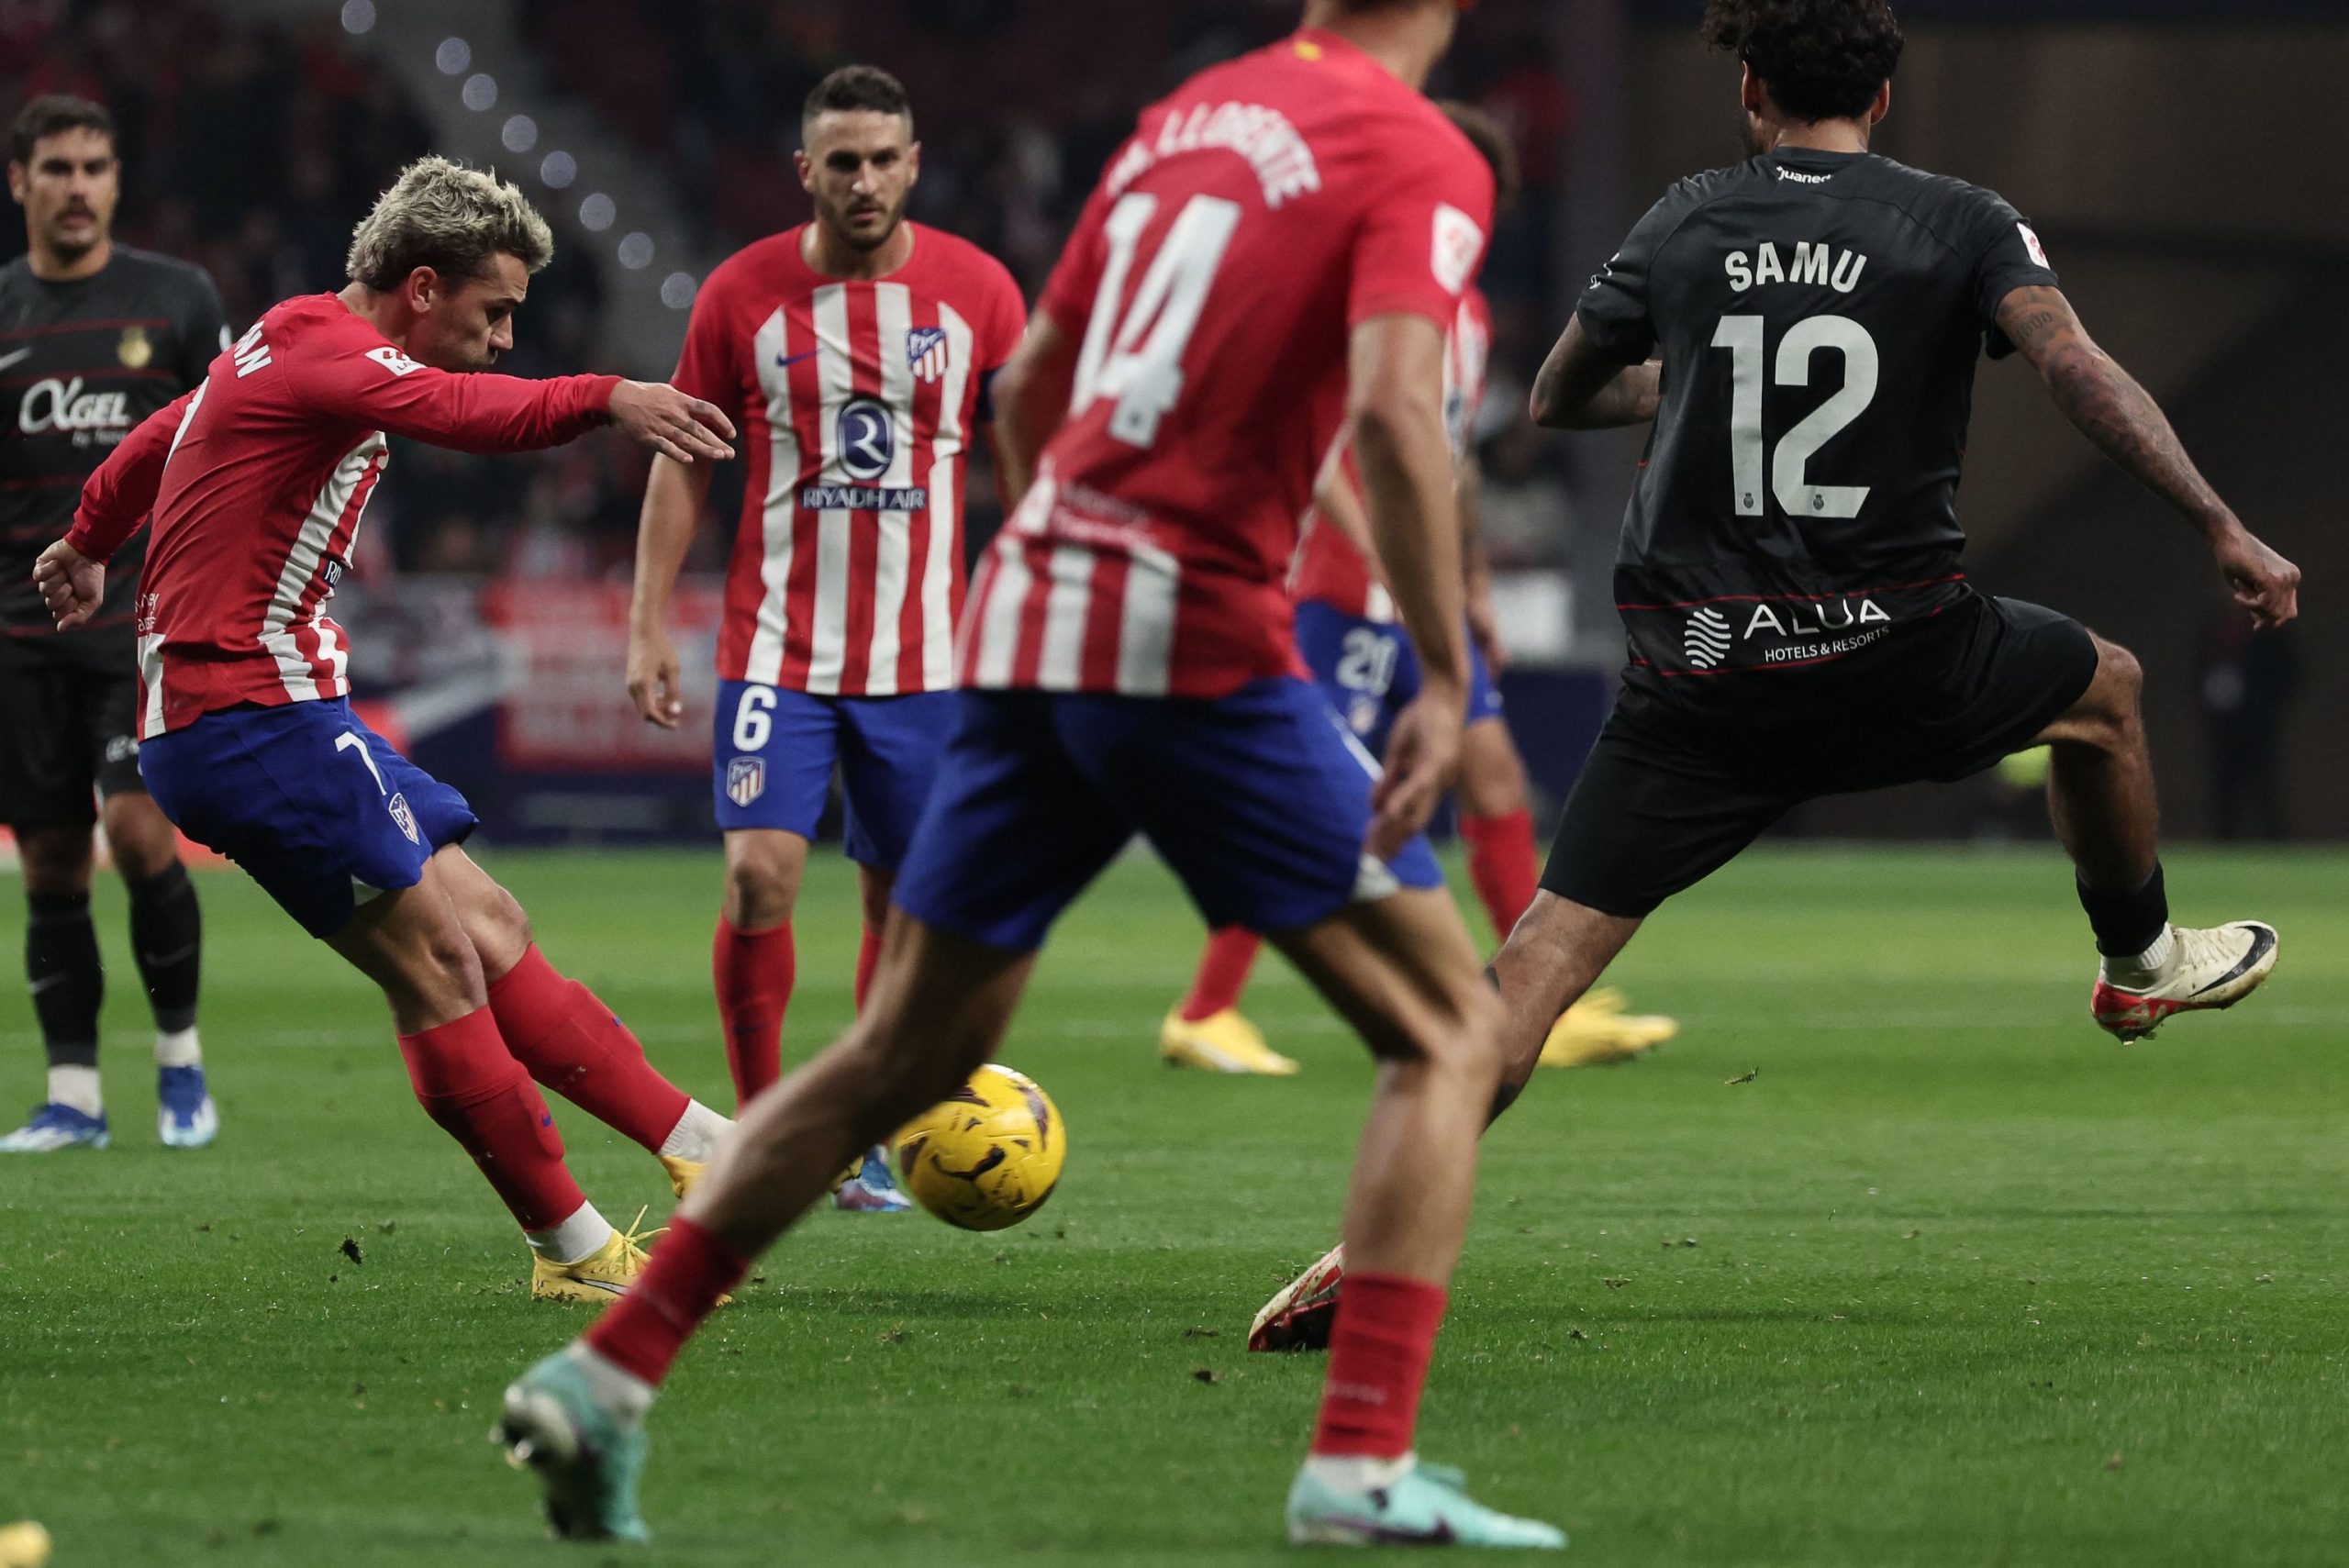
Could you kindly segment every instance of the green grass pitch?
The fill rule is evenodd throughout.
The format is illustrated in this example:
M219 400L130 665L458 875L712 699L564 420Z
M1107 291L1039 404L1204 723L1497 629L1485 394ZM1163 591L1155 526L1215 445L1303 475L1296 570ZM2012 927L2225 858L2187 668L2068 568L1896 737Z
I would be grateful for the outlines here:
M2169 868L2181 918L2262 915L2283 930L2279 977L2244 1008L2122 1049L2087 1023L2087 937L2059 858L2031 852L1757 852L1664 913L1618 968L1637 1006L1679 1014L1682 1039L1631 1067L1543 1075L1487 1145L1476 1220L1426 1404L1423 1451L1465 1466L1488 1502L1564 1522L1583 1560L1628 1564L2245 1566L2343 1561L2349 1154L2349 922L2341 855L2178 853ZM655 1418L649 1552L544 1541L531 1488L484 1440L502 1383L586 1319L526 1299L524 1250L473 1171L414 1106L379 1002L239 877L207 876L206 1040L226 1124L215 1151L169 1155L154 1146L145 1021L123 953L119 889L101 894L101 934L116 964L107 1065L115 1150L0 1163L0 1518L40 1518L58 1538L57 1568L204 1565L1197 1563L1281 1562L1279 1505L1311 1417L1319 1363L1242 1353L1251 1312L1330 1239L1369 1074L1356 1047L1276 962L1258 979L1250 1007L1308 1072L1293 1082L1220 1081L1162 1070L1153 1030L1187 974L1199 929L1161 870L1125 863L1063 926L1003 1058L1045 1083L1069 1119L1073 1151L1061 1193L1025 1228L983 1238L909 1217L812 1216L688 1355ZM726 1104L706 959L718 868L715 855L488 856L525 900L555 962L597 986L687 1087ZM817 1046L847 1017L854 903L846 866L826 856L810 868L787 1051ZM586 1188L618 1219L668 1201L653 1162L573 1112L562 1122ZM0 984L0 1078L17 1105L36 1098L38 1047L20 986Z

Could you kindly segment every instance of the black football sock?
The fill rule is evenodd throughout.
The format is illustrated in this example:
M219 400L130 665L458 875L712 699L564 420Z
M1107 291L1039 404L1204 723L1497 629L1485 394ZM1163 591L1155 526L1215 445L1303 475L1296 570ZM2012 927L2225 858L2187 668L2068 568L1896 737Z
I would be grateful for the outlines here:
M175 861L166 871L150 880L129 884L131 937L134 955L148 992L158 1031L168 1035L193 1028L196 1020L202 930L201 912L195 887L184 865Z
M2144 884L2132 891L2099 890L2079 882L2078 897L2091 922L2099 953L2109 957L2136 958L2153 945L2168 925L2168 908L2163 871L2158 862Z
M98 1020L104 992L103 968L85 893L62 894L28 894L28 912L26 938L26 964L29 986L50 1067L96 1067Z

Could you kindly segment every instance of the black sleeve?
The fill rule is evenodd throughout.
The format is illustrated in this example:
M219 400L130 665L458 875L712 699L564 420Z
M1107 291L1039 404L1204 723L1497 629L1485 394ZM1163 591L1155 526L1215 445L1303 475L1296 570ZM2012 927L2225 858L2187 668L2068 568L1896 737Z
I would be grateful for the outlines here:
M206 378L211 361L228 346L230 339L226 322L223 302L209 275L198 270L189 275L176 328L178 354L177 369L182 390L193 389Z
M1964 249L1970 261L1976 309L1984 328L1989 358L2001 359L2014 352L2014 346L1997 326L1998 312L2006 298L2018 288L2061 285L2036 232L2015 208L1991 192L1973 190L1966 216Z
M1585 335L1600 353L1627 364L1638 364L1651 356L1657 342L1653 313L1653 270L1658 252L1677 229L1689 208L1683 186L1667 195L1635 227L1615 257L1605 265L1585 291L1575 311Z

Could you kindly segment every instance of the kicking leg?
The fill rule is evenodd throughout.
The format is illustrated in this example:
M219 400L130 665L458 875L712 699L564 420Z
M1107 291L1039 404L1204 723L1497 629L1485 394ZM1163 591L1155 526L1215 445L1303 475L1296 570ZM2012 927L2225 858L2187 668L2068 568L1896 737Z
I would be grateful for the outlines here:
M2091 1003L2096 1022L2124 1041L2145 1038L2176 1012L2225 1008L2256 989L2272 971L2277 953L2277 933L2264 922L2236 921L2209 929L2172 926L2158 854L2158 807L2141 715L2142 669L2127 651L2097 638L2098 668L2086 694L2040 737L2051 748L2050 806L2056 830L2076 867L2079 897L2091 920L2102 962Z
M201 912L195 887L177 853L177 834L145 791L127 789L106 795L101 817L111 853L129 894L131 949L155 1018L160 1140L166 1147L195 1148L208 1145L217 1134L217 1111L208 1093L196 1025L202 940Z
M444 863L436 856L417 884L370 899L327 943L381 986L390 1006L415 1093L425 1111L466 1150L523 1229L534 1252L533 1295L541 1298L594 1300L621 1292L643 1256L605 1221L572 1179L551 1114L525 1069L509 1052L488 1006L482 965L451 895Z
M573 1346L540 1362L507 1391L499 1434L515 1460L537 1465L547 1485L549 1516L561 1536L642 1540L648 1533L638 1513L635 1486L645 1451L641 1420L684 1343L747 1271L751 1262L828 1191L844 1162L952 1091L994 1054L1033 964L1033 953L988 947L949 935L901 913L890 922L869 1006L841 1040L751 1102L705 1181L684 1203L642 1279Z
M651 1065L640 1043L607 1004L585 985L559 974L534 942L529 920L517 900L455 845L438 851L431 863L445 884L484 973L488 1006L507 1049L538 1084L569 1100L659 1157L679 1195L697 1180L729 1123L714 1110L690 1098Z

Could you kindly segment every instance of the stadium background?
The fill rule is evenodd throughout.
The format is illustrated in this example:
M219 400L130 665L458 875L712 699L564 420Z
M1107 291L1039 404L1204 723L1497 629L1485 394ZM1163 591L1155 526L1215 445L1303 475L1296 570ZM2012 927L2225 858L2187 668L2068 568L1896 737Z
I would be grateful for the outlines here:
M76 91L109 103L123 125L122 239L205 263L239 328L277 298L338 284L348 228L402 161L434 147L515 173L558 225L558 259L535 284L509 367L525 375L594 367L658 376L672 363L696 280L733 247L805 216L788 159L803 93L829 68L859 58L896 70L914 91L926 157L914 215L986 245L1035 292L1078 203L1141 104L1200 64L1275 37L1294 20L1295 0L1197 0L1111 6L1072 0L16 0L0 7L0 113L38 91ZM2349 248L2349 126L2331 99L2349 66L2349 19L2329 0L1911 0L1911 49L1880 150L1998 188L2038 222L2091 328L2164 399L2221 492L2310 575L2307 626L2254 639L2217 593L2193 538L2072 435L2015 365L1985 372L1964 507L1977 582L2075 612L2142 654L2168 816L2183 836L2349 837L2341 709L2349 662L2322 587L2345 549L2329 514L2349 324L2328 302ZM667 738L632 717L619 685L623 610L643 462L618 439L604 436L529 461L472 459L401 443L339 609L356 633L354 675L430 768L462 785L503 839L603 841L707 833L707 728ZM1698 0L1485 0L1435 86L1494 110L1521 140L1529 193L1497 234L1486 282L1498 318L1495 387L1478 435L1488 478L1485 525L1502 579L1513 722L1545 796L1564 790L1604 710L1620 652L1606 573L1637 439L1543 437L1522 418L1523 390L1584 279L1644 205L1676 176L1736 155L1731 69L1694 42ZM1994 776L1965 785L1820 805L1785 829L1814 836L2000 836L2044 831L2035 799ZM741 472L730 465L679 595L689 681L707 717L716 595ZM974 536L997 520L974 498Z

